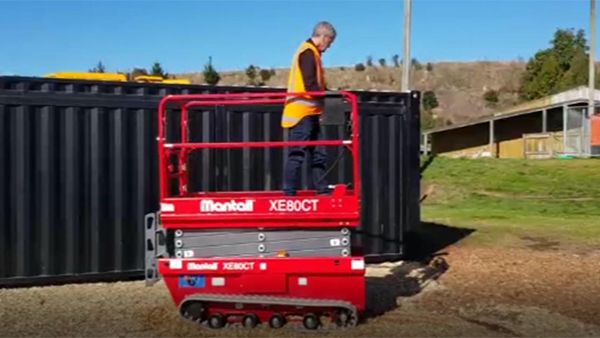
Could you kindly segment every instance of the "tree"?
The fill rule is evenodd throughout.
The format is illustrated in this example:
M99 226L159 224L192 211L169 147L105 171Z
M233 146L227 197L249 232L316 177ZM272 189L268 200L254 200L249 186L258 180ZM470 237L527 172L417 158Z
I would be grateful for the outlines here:
M245 72L249 80L248 83L252 85L254 85L256 84L255 80L257 75L257 68L253 65L249 65L251 66L248 66Z
M213 66L212 63L212 57L209 57L209 61L208 62L204 67L203 73L204 81L209 84L212 85L217 85L221 78L219 74Z
M520 98L530 100L553 94L581 85L585 85L588 80L587 60L588 58L587 52L588 48L585 39L583 29L576 32L572 29L558 29L555 33L553 38L550 42L550 47L539 51L528 61L525 72L521 80L521 85L519 89Z
M495 106L499 101L498 92L495 90L487 90L483 95L484 100L485 100L487 105L490 106Z
M433 64L429 62L426 65L426 70L429 72L433 71Z
M435 108L439 106L439 103L435 94L433 91L425 91L422 98L422 105L424 110L426 111L430 111Z
M271 77L271 72L269 70L265 69L261 69L259 73L260 76L263 83L266 83Z
M367 68L361 63L359 63L355 65L355 70L360 72L365 70Z
M556 32L552 41L553 49L561 70L566 71L571 68L572 60L578 53L587 51L586 40L584 36L584 31L580 30L575 33L571 30L560 30L559 28Z
M559 60L553 55L546 59L542 65L541 70L539 74L539 78L541 82L540 92L541 96L546 96L556 92L555 88L561 76L561 72Z
M415 58L414 57L411 61L411 66L416 70L421 70L422 68L422 66L419 61Z
M163 78L168 78L169 74L164 71L160 63L159 62L155 62L152 67L151 70L150 75L155 76L159 76Z
M567 90L574 87L588 83L589 73L588 74L589 69L588 68L589 58L587 53L579 52L574 55L569 68L563 75L557 85L557 90L558 92Z
M93 68L88 70L90 71L88 72L97 73L105 73L105 67L104 65L100 60L97 65Z
M381 58L378 60L381 67L386 67L386 60L383 58Z
M366 64L368 67L372 67L373 65L373 60L372 56L368 56L367 59Z
M397 54L396 54L392 56L392 60L394 67L400 67L399 55Z

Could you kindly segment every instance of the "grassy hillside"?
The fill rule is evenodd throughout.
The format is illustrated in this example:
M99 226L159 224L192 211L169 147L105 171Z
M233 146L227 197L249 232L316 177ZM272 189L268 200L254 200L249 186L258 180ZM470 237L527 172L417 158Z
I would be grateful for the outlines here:
M497 110L512 106L518 101L517 93L521 76L525 68L525 62L441 62L432 64L432 68L429 72L424 64L420 70L413 70L412 84L415 89L422 91L433 90L437 96L440 106L433 111L438 116L455 123L487 115ZM381 90L400 90L401 68L391 67L368 67L363 71L356 71L353 66L331 68L327 69L327 79L329 88L350 89ZM244 85L248 84L248 78L243 71L221 73L222 80L219 84L230 85ZM288 69L276 69L276 74L264 85L284 87L287 81ZM499 102L493 106L488 106L483 98L483 94L490 89L499 91ZM195 83L204 83L203 75L199 72L178 75L190 79Z
M423 218L428 221L455 226L470 228L477 230L467 240L483 243L508 244L515 241L539 241L551 243L556 242L567 245L575 244L600 245L600 160L542 160L538 161L487 159L474 160L460 159L436 158L424 172L424 191L431 191L423 203Z

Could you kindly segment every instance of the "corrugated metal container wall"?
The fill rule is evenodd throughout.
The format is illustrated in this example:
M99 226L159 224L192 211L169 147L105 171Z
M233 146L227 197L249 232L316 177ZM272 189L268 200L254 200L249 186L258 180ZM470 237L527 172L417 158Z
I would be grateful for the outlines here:
M182 86L130 83L115 83L15 77L0 77L0 238L0 286L41 284L76 281L136 278L143 278L143 216L158 209L158 193L156 137L157 132L156 109L161 96L172 94L217 93L275 91L280 89L248 87ZM397 258L403 253L403 235L419 224L419 93L357 92L360 99L363 196L363 222L355 237L355 246L373 259ZM233 149L229 150L201 150L190 159L191 184L195 190L277 190L281 186L284 155L283 149ZM279 126L281 107L216 107L193 113L190 134L192 141L282 140L286 137ZM351 182L350 157L344 154L328 176L330 182ZM337 138L344 135L345 127L326 126L327 138ZM168 138L178 138L178 123L171 123L175 128L168 131ZM334 162L341 150L330 148L330 157ZM304 170L303 181L308 182L309 172ZM177 122L178 114L170 114L172 122Z

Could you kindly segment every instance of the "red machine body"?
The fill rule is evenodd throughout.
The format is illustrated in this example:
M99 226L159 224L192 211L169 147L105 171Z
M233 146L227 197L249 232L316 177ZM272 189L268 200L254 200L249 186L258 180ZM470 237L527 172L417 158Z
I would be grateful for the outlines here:
M160 261L160 271L176 304L181 305L184 300L200 293L204 294L246 296L266 296L267 303L269 298L319 300L329 301L333 300L345 302L355 307L358 314L364 310L365 302L364 261L360 258L304 258L226 259L219 258L215 259L188 259L180 267L178 262L173 269L173 263L168 260ZM257 314L261 322L268 322L273 313L279 313L285 316L294 315L303 315L304 311L293 304L246 304L239 308L241 301L219 304L215 301L213 306L207 306L207 317L218 313L230 315L242 316L250 312ZM327 312L327 303L309 308L310 312Z
M349 236L360 220L359 128L357 97L349 92L335 93L347 101L351 107L352 139L296 142L274 141L257 142L189 143L188 116L190 110L202 106L283 104L287 97L307 95L320 98L329 94L318 92L292 94L288 93L179 95L166 97L160 102L158 143L159 151L160 200L161 210L155 216L155 223L165 234L163 241L175 243L170 250L166 250L157 258L155 269L163 278L182 315L187 318L217 328L236 321L252 328L259 323L268 323L273 327L279 327L293 319L301 319L306 327L311 329L321 326L324 316L341 326L356 325L359 315L365 308L364 258L350 253ZM347 147L353 157L353 189L343 184L336 184L331 194L324 196L308 190L299 191L297 196L284 196L282 191L188 192L187 160L190 153L199 149L285 147L302 145ZM167 110L181 110L181 142L169 143L166 138ZM254 236L259 246L255 255L245 252L236 257L236 252L254 246ZM170 195L168 187L177 180L178 193Z

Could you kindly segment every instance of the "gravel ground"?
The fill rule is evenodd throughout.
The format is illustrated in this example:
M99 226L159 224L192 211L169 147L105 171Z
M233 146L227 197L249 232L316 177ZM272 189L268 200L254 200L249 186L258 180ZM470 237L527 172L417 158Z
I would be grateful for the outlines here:
M475 248L458 246L447 248L446 262L437 260L426 266L411 261L373 266L368 268L368 317L357 328L341 331L325 331L317 334L331 336L467 336L471 337L522 336L600 336L600 251L576 252L551 250ZM83 284L36 288L0 290L0 336L162 336L177 337L188 336L201 337L309 336L315 334L291 327L275 330L260 327L251 331L236 327L215 331L189 323L179 318L165 286L161 283L149 288L141 282Z

